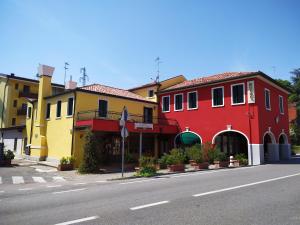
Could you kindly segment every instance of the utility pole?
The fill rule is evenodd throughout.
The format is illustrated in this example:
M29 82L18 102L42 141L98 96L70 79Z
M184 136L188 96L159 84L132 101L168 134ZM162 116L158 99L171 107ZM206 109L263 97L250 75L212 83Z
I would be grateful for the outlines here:
M157 57L155 60L155 61L157 64L157 75L155 81L157 84L159 82L160 74L160 65L162 62L161 60L160 62L160 57Z
M81 76L79 82L82 82L82 86L85 86L86 85L86 81L89 80L88 77L88 75L86 73L86 68L84 67L80 69L80 73L82 73L82 78Z
M66 85L66 73L69 68L66 66L69 66L69 63L67 62L65 62L64 71L65 69L64 78L64 85Z

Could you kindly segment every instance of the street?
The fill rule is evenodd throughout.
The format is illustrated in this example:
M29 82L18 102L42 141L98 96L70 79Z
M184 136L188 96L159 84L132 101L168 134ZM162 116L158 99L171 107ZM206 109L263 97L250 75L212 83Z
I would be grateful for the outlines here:
M145 179L132 179L101 182L80 183L66 182L59 185L27 184L11 185L4 188L0 185L0 225L20 224L25 225L59 224L63 225L72 224L120 224L124 225L161 224L241 224L245 225L262 224L282 225L291 224L300 224L300 158L296 157L287 162L250 167L169 175Z

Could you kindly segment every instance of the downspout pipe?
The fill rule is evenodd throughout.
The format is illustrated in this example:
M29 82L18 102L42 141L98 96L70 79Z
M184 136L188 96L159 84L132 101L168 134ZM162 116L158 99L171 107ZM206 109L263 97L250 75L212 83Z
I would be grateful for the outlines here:
M74 94L74 101L73 118L72 131L72 135L71 150L71 156L74 156L74 150L73 152L74 143L75 127L76 111L76 105L77 93L75 89Z

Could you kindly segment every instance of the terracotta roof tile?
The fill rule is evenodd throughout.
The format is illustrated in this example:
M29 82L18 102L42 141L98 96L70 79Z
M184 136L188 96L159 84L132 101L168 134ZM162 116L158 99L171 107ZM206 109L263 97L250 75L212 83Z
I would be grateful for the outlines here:
M257 74L259 72L224 72L224 73L208 76L204 77L200 77L195 79L189 80L187 80L183 82L165 89L165 91L170 90L178 89L195 86L199 85L212 83L214 82L221 81L229 79L238 78L251 75Z
M106 94L123 97L132 99L137 100L148 101L152 103L154 102L152 102L143 97L132 92L126 90L108 86L99 84L91 84L93 85L89 85L82 87L79 88L81 89L96 92Z

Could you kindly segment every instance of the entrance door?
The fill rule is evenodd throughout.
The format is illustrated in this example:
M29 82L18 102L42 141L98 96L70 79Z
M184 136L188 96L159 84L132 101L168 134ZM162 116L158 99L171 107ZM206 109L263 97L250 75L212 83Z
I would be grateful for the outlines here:
M146 123L151 123L154 121L152 120L153 114L153 110L152 108L144 107L144 115L143 122Z

